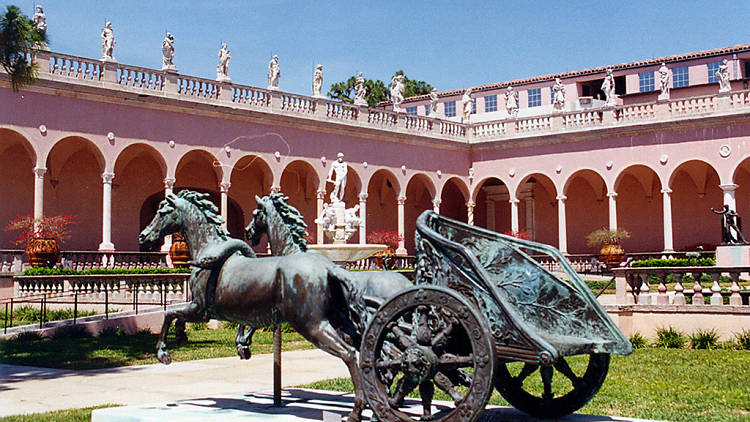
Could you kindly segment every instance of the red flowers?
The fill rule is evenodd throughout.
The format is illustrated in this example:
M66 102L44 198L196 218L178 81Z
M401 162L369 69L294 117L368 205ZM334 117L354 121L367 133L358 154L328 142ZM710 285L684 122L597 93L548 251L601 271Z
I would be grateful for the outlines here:
M390 248L394 250L398 248L400 240L403 240L403 236L401 236L397 233L393 231L388 231L384 230L380 231L371 232L368 234L366 239L368 244L385 244Z
M33 216L19 216L8 224L5 228L5 231L20 230L20 233L14 242L16 245L23 246L27 245L32 239L37 238L55 239L60 243L70 237L69 225L73 224L77 224L73 216L44 216L39 219L34 219Z

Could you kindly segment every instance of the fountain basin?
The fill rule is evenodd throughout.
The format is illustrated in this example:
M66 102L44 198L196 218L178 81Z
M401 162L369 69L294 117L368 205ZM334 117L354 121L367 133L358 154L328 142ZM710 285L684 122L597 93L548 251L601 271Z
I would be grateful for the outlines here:
M335 262L351 262L361 260L373 255L378 252L386 250L388 246L377 244L324 244L320 245L308 245L308 249L316 251L322 254L332 261Z

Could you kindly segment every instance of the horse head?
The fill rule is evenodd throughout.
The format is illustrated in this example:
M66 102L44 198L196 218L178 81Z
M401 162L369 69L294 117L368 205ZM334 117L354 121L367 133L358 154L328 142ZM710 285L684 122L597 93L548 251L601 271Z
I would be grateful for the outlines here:
M257 205L257 207L253 212L253 219L249 225L245 229L245 233L246 239L250 241L252 246L256 246L260 241L263 234L268 232L267 212L266 207L270 205L268 199L268 197L261 198L256 195L255 197Z
M170 192L160 204L156 214L153 219L145 229L139 234L139 242L142 244L155 244L162 241L165 236L179 231L182 227L182 217L177 208L176 202L179 198Z

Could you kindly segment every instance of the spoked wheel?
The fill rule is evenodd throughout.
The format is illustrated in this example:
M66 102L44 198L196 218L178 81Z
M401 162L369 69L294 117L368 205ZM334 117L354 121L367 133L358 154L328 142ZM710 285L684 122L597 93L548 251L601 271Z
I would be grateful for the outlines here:
M364 334L360 359L363 387L367 401L380 421L438 420L443 421L474 421L482 412L492 391L493 370L495 361L492 340L487 322L471 303L453 291L437 286L421 286L403 291L390 299L377 312ZM439 409L438 414L432 415L432 398L436 389L443 390L454 404L451 409ZM408 410L404 404L405 396L416 389L420 392L422 411Z
M495 385L499 393L514 407L531 415L542 418L556 418L576 411L585 405L596 393L603 383L608 370L610 359L610 354L592 354L568 357L570 363L561 357L553 366L543 366L517 362L498 362L495 369Z

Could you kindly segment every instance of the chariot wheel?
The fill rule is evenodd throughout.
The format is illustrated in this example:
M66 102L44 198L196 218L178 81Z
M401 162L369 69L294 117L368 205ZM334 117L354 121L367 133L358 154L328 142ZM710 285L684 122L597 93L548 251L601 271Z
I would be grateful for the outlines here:
M526 363L498 361L495 370L495 386L500 394L514 407L533 416L543 418L555 418L575 412L586 404L597 392L605 380L610 362L610 354L592 354L568 357L571 364L562 357L551 366L534 365ZM588 360L588 363L577 359Z
M475 421L483 411L492 391L493 370L495 363L493 343L486 320L473 304L454 291L438 286L419 286L399 292L380 307L364 333L360 356L362 384L366 400L380 421L438 420L447 422L462 421ZM453 407L439 406L433 415L432 400L435 390L442 390L453 403ZM416 389L420 392L421 406L405 406L405 396Z

